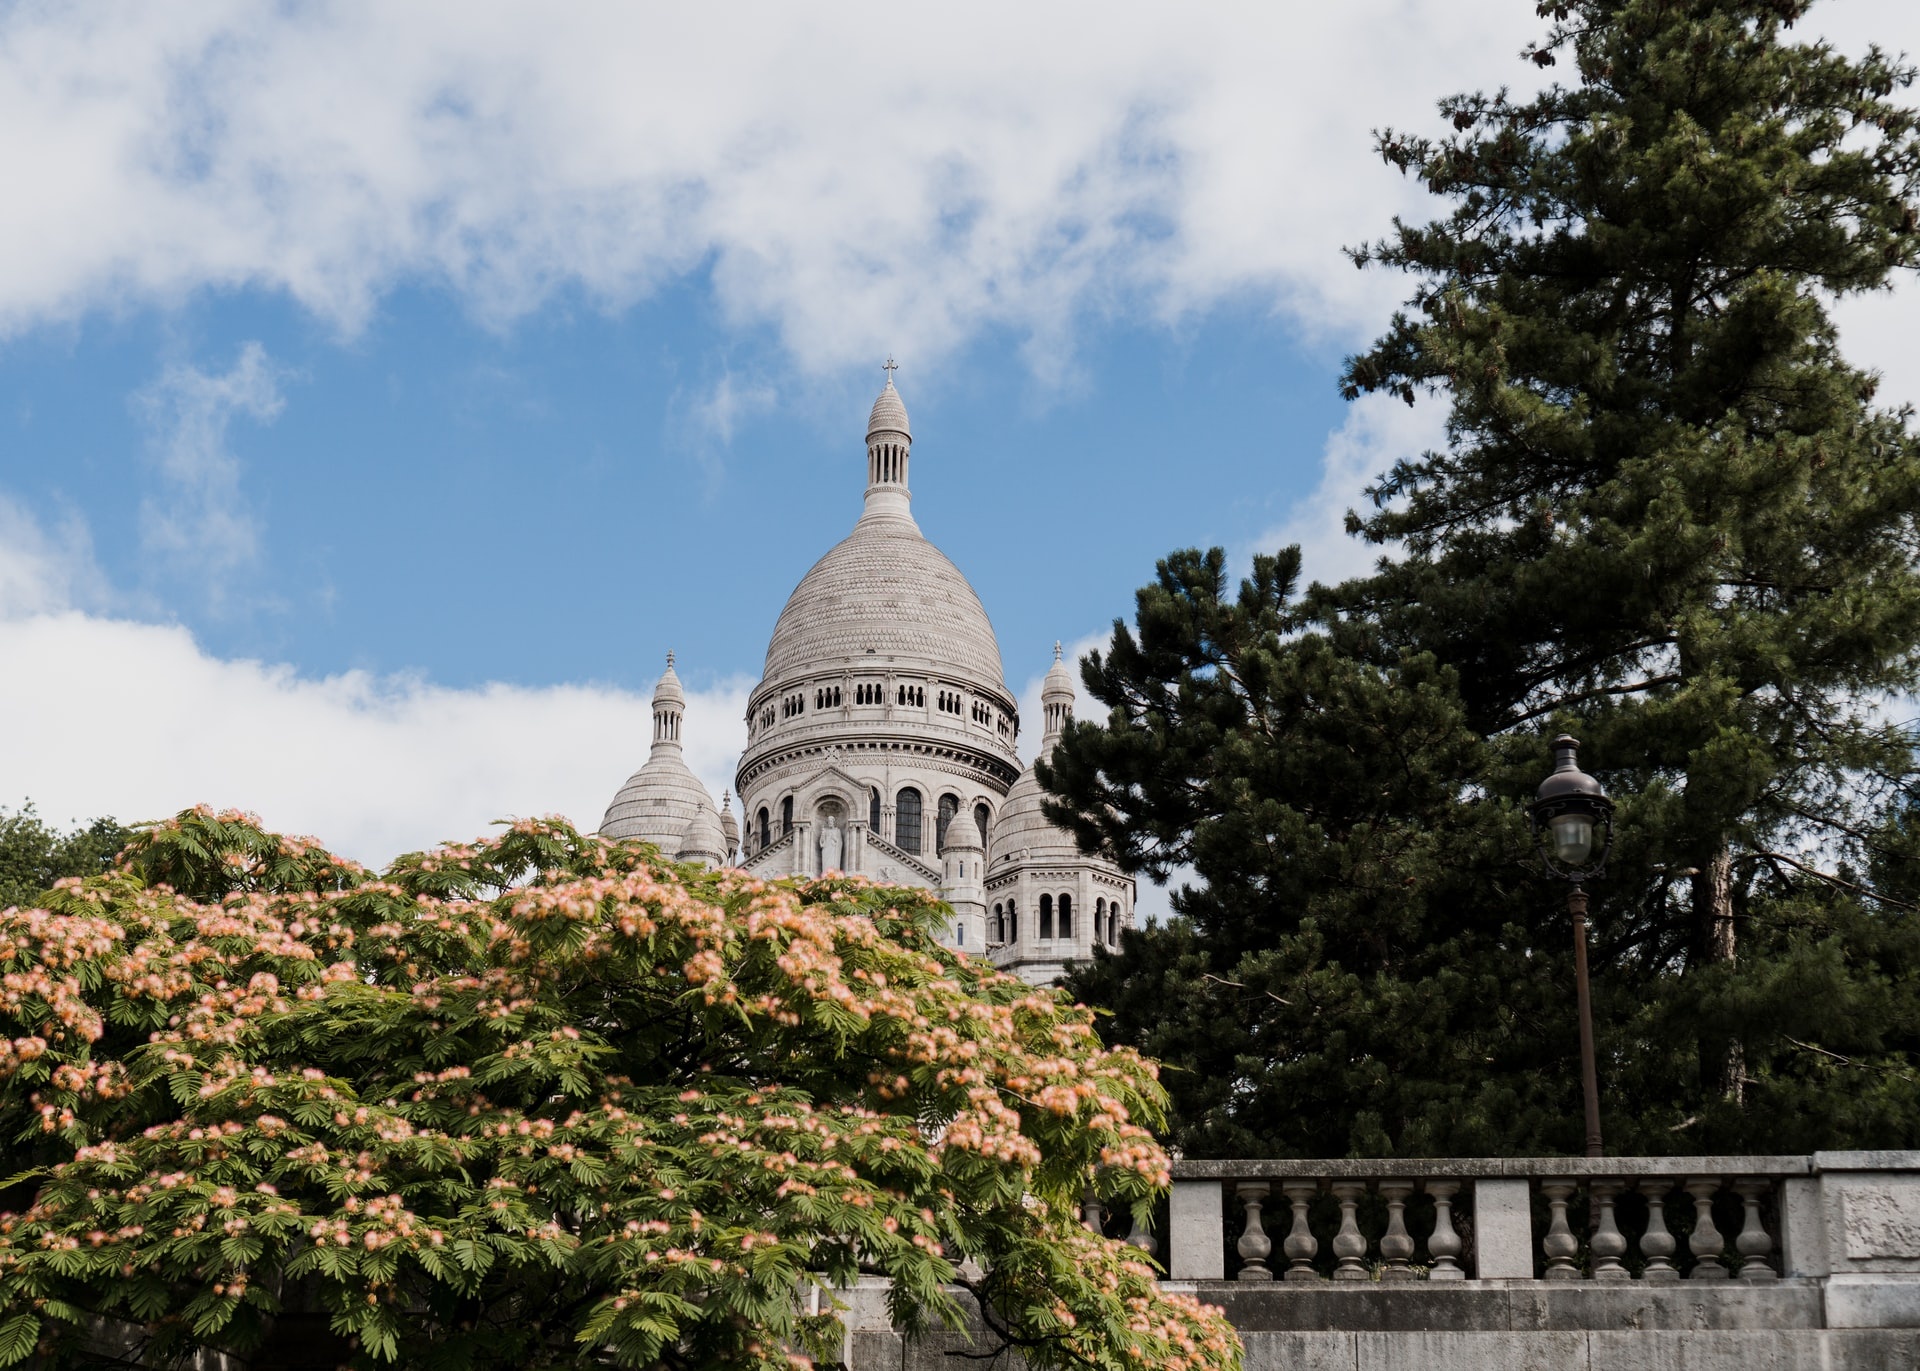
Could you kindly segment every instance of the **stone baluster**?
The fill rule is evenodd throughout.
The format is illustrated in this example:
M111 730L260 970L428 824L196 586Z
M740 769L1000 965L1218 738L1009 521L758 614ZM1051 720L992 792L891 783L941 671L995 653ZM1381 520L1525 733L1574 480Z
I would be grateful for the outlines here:
M1378 1183L1378 1190L1388 1208L1388 1225L1378 1244L1384 1263L1381 1279L1386 1282L1414 1281L1415 1275L1409 1263L1415 1248L1415 1242L1406 1228L1405 1215L1406 1202L1414 1187L1409 1180L1383 1180Z
M1615 1211L1616 1199L1624 1187L1617 1181L1596 1180L1590 1183L1590 1190L1597 1213L1597 1220L1589 1242L1592 1278L1599 1281L1622 1281L1631 1279L1631 1274L1621 1260L1627 1250L1627 1240L1618 1227Z
M1132 1220L1129 1234L1126 1240L1127 1244L1137 1249L1148 1258L1152 1258L1157 1254L1158 1246L1157 1240L1150 1226L1139 1219L1137 1215Z
M1451 1207L1452 1199L1460 1189L1459 1181L1427 1181L1424 1187L1435 1203L1435 1226L1428 1240L1428 1249L1433 1261L1429 1274L1429 1280L1464 1280L1466 1274L1456 1261L1463 1249L1463 1243L1452 1222Z
M1332 1251L1339 1261L1333 1277L1337 1281L1362 1281L1371 1279L1365 1259L1369 1244L1357 1224L1357 1203L1366 1190L1364 1181L1333 1181L1330 1187L1341 1207L1341 1225L1332 1242Z
M1243 1264L1236 1278L1243 1281L1264 1281L1272 1279L1272 1272L1265 1263L1272 1250L1272 1242L1263 1229L1261 1215L1262 1203L1271 1191L1267 1182L1240 1182L1235 1190L1245 1208L1245 1226L1236 1247Z
M1664 1180L1642 1180L1636 1187L1647 1201L1649 1213L1646 1230L1639 1243L1645 1262L1642 1279L1651 1282L1670 1282L1679 1280L1679 1272L1670 1260L1677 1249L1677 1241L1667 1226L1664 1214L1664 1199L1672 1188L1672 1182Z
M1283 1252L1290 1262L1283 1279L1290 1281L1316 1281L1322 1279L1314 1268L1313 1260L1318 1250L1318 1242L1310 1231L1309 1206L1319 1188L1317 1181L1287 1181L1281 1186L1291 1206L1292 1226L1283 1244Z
M1714 1224L1711 1211L1713 1197L1720 1187L1718 1178L1689 1178L1682 1187L1693 1199L1695 1210L1695 1227L1688 1241L1696 1263L1688 1278L1695 1280L1725 1280L1730 1273L1721 1259L1725 1246L1725 1238Z
M1743 1227L1735 1241L1735 1247L1744 1260L1739 1274L1741 1281L1756 1284L1779 1281L1779 1274L1767 1259L1773 1247L1773 1241L1763 1226L1760 1210L1760 1198L1771 1190L1771 1183L1766 1180L1743 1178L1732 1186L1744 1203Z
M1090 1188L1083 1196L1082 1207L1082 1225L1095 1234L1102 1234L1104 1226L1104 1209Z
M1567 1204L1576 1187L1570 1181L1548 1180L1541 1183L1541 1191L1548 1199L1551 1215L1549 1228L1542 1242L1542 1250L1546 1258L1545 1280L1577 1280L1582 1278L1577 1262L1580 1244L1567 1223Z

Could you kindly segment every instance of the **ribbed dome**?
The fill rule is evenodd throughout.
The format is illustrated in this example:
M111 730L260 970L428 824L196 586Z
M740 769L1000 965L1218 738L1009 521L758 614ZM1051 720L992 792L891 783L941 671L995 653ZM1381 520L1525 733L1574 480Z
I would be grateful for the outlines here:
M908 416L902 400L889 377L885 387L877 399L871 411L867 435L869 439L879 432L896 432L911 438Z
M764 679L769 682L795 675L894 656L927 660L966 679L1004 690L1004 674L993 628L973 588L952 562L926 539L909 516L870 513L859 520L852 533L818 561L793 591L775 626L766 657Z
M1038 782L1033 767L1029 764L1011 788L993 826L988 870L990 875L997 870L1003 857L1025 854L1028 861L1083 860L1071 835L1047 820L1040 807L1043 791Z
M709 794L685 763L678 747L655 747L644 765L627 779L610 804L599 830L602 836L614 839L637 839L657 844L665 855L677 854L690 821L703 812L711 817L718 834L718 818Z

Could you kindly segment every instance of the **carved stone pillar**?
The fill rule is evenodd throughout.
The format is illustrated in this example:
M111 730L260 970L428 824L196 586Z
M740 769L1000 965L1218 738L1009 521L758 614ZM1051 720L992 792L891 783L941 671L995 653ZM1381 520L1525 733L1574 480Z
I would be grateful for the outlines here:
M1357 1225L1357 1203L1366 1191L1365 1182L1341 1180L1332 1182L1330 1187L1341 1207L1341 1226L1332 1242L1332 1250L1339 1263L1332 1278L1338 1281L1359 1281L1371 1279L1365 1260L1369 1243Z
M1576 1187L1570 1181L1550 1180L1542 1182L1540 1188L1550 1206L1550 1225L1541 1244L1546 1259L1545 1280L1577 1280L1582 1277L1577 1264L1580 1244L1567 1223L1567 1204Z
M1758 1284L1777 1282L1780 1276L1768 1259L1773 1247L1773 1241L1764 1228L1760 1211L1760 1199L1771 1190L1771 1183L1765 1180L1743 1178L1732 1186L1744 1204L1743 1225L1734 1246L1744 1259L1739 1276L1744 1283Z
M1284 1278L1289 1281L1317 1281L1322 1279L1313 1266L1313 1259L1317 1255L1318 1243L1310 1230L1309 1207L1319 1188L1315 1181L1287 1181L1282 1186L1292 1210L1292 1227L1283 1244L1283 1251L1290 1262Z
M1082 1207L1082 1224L1090 1231L1096 1234L1104 1233L1104 1208L1090 1188L1083 1196Z
M1640 1241L1640 1248L1646 1263L1641 1279L1652 1282L1670 1282L1679 1280L1679 1273L1670 1260L1677 1249L1676 1239L1668 1228L1664 1215L1664 1200L1672 1188L1672 1182L1663 1180L1642 1180L1636 1188L1647 1200L1649 1211L1647 1227Z
M1720 1187L1718 1178L1689 1178L1683 1187L1692 1198L1695 1208L1695 1227L1689 1239L1689 1246L1697 1261L1688 1278L1694 1280L1725 1280L1730 1274L1721 1259L1725 1246L1725 1238L1714 1225L1711 1212L1712 1200Z
M1631 1279L1631 1274L1621 1260L1627 1249L1627 1240L1618 1228L1615 1211L1616 1199L1624 1187L1617 1181L1593 1181L1590 1188L1598 1218L1589 1243L1593 1279L1600 1281L1622 1281Z
M1388 1224L1378 1246L1385 1266L1380 1276L1383 1282L1405 1282L1416 1278L1409 1262L1416 1246L1405 1224L1406 1199L1415 1189L1411 1181L1387 1179L1379 1181L1377 1189L1388 1209Z
M1271 1191L1267 1182L1239 1182L1235 1192L1243 1204L1245 1212L1245 1227L1236 1247L1243 1264L1236 1277L1243 1281L1266 1281L1272 1279L1272 1272L1265 1263L1272 1250L1272 1244L1262 1225L1261 1210L1263 1202Z
M1463 1249L1463 1243L1452 1222L1451 1201L1461 1188L1461 1182L1448 1180L1427 1181L1424 1187L1435 1203L1435 1225L1428 1241L1428 1250L1433 1260L1428 1279L1438 1281L1463 1280L1466 1274L1456 1261Z

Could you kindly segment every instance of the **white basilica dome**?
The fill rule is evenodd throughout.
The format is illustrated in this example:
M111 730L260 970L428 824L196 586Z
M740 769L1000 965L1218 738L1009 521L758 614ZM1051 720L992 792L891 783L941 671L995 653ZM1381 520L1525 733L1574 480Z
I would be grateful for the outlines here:
M939 674L1005 692L1003 667L993 627L975 591L957 567L924 537L910 512L904 474L911 429L903 402L890 380L871 410L867 439L872 454L868 505L850 535L826 553L802 578L777 620L765 659L763 685L861 665L866 657L916 660Z
M979 598L958 568L925 538L910 516L865 514L850 534L820 559L798 584L778 618L765 659L763 681L776 683L827 668L837 671L869 657L913 659L981 685L1004 689L1004 675L996 636Z

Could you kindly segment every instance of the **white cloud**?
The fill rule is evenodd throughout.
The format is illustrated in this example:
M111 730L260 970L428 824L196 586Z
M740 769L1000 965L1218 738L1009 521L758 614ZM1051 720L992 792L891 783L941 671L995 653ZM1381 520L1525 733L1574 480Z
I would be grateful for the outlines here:
M258 552L258 524L241 492L241 463L227 446L228 426L236 415L270 423L283 408L277 371L260 342L246 342L230 370L219 374L178 363L167 366L156 380L133 397L134 408L149 428L150 445L161 479L161 494L142 502L141 535L143 550L176 568L204 579L216 606L230 599L225 580L230 573L253 562Z
M359 326L385 290L409 278L446 283L499 321L568 289L617 306L687 272L709 271L723 310L737 322L773 324L804 368L834 366L891 347L920 364L989 327L1026 335L1042 365L1081 313L1137 304L1169 316L1245 294L1313 323L1349 327L1357 302L1382 303L1388 284L1341 268L1337 247L1379 231L1415 190L1370 157L1371 126L1431 120L1432 99L1456 87L1527 78L1514 53L1538 25L1512 0L1216 7L985 4L968 7L519 5L499 3L259 5L217 0L192 7L121 4L10 7L0 21L0 168L0 330L244 284L285 291L344 329Z
M1345 533L1345 518L1350 509L1365 515L1373 508L1363 492L1372 481L1402 458L1417 458L1425 451L1444 446L1445 405L1423 398L1413 407L1391 396L1375 393L1353 402L1341 426L1329 433L1324 450L1321 479L1313 493L1296 503L1282 523L1259 536L1236 562L1241 565L1249 564L1252 552L1270 552L1295 543L1302 547L1302 588L1314 581L1330 584L1370 571L1387 549Z
M0 688L0 717L16 722L0 732L0 806L31 799L49 820L62 823L110 813L125 821L162 817L199 801L253 810L275 829L314 834L335 850L373 864L442 840L478 837L497 818L558 812L591 829L623 779L644 760L651 733L650 695L593 685L451 689L419 679L352 672L314 680L281 665L212 657L183 629L91 614L73 607L76 590L97 580L83 546L47 537L13 507L0 501ZM730 780L744 734L747 681L725 681L687 693L688 762L717 799Z

